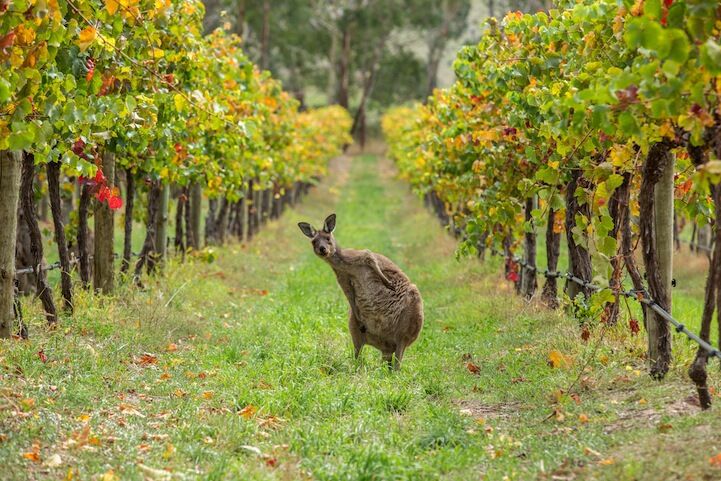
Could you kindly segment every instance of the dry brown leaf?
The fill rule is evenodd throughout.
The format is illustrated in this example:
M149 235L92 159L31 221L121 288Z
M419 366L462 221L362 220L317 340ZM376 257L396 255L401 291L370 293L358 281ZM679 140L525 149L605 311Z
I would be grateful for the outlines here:
M466 367L469 372L473 374L479 374L481 370L480 367L472 362L466 362Z
M144 353L136 359L136 364L143 366L149 366L155 364L157 364L158 360L157 356L149 353Z

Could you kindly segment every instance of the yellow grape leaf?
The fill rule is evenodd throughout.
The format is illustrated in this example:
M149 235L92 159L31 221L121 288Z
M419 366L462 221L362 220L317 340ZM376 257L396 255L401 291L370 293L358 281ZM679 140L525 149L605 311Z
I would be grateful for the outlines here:
M114 15L117 11L119 7L119 1L117 0L106 0L105 6L107 11L110 15Z
M20 24L15 30L15 42L21 45L28 45L33 42L36 36L35 30L28 28L23 24Z
M152 48L150 52L151 57L155 59L159 59L164 57L165 55L165 51L159 48Z
M83 52L93 43L97 36L97 31L93 26L88 26L80 32L78 40L78 45Z

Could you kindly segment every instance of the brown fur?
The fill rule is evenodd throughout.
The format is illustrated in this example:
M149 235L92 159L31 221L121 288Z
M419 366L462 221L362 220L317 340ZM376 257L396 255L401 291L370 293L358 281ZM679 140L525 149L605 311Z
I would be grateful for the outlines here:
M335 213L327 218L321 231L317 231L307 223L300 223L299 226L305 235L312 239L315 253L330 265L350 305L349 328L354 345L356 359L365 343L382 351L383 359L397 369L400 365L405 349L417 339L423 324L423 304L419 291L399 267L386 257L367 250L341 249L336 243L332 233L335 226Z

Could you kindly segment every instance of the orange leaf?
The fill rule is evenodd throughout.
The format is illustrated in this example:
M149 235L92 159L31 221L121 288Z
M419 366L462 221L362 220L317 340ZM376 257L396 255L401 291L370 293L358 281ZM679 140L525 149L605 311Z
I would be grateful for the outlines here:
M252 405L248 405L245 407L240 411L239 410L239 415L243 417L245 419L249 419L253 417L256 413L258 409L254 406Z
M710 458L709 457L709 462L712 466L721 467L721 453L720 453L716 455Z
M40 462L40 457L38 452L27 452L22 454L22 457L29 460L36 462Z
M553 368L568 367L569 363L569 359L558 350L552 350L548 356L548 365Z

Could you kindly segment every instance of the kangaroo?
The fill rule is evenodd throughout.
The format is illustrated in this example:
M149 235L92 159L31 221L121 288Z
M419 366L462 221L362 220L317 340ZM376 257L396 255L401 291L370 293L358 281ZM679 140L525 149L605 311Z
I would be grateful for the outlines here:
M337 281L349 302L349 328L357 360L364 345L368 344L380 350L384 361L395 369L399 369L406 348L416 340L422 328L424 318L422 298L417 288L402 271L399 267L386 257L367 250L341 249L336 242L333 233L336 223L336 214L331 214L326 218L322 230L318 231L308 223L302 221L298 224L302 233L311 239L315 254L328 263L335 273Z

